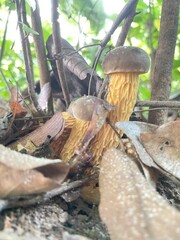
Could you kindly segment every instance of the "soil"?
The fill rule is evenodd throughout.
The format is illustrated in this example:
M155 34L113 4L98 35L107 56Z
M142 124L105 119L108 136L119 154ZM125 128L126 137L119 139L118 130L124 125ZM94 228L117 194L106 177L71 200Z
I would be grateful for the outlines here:
M24 208L16 208L9 210L4 210L0 215L0 240L71 240L108 240L110 239L106 228L99 217L97 205L89 204L87 203L80 197L74 201L70 202L66 202L62 197L58 196L44 203L38 204ZM165 177L161 176L157 184L157 191L175 207L180 210L180 188L173 182Z
M63 233L67 232L71 234L76 234L80 235L77 239L81 239L81 236L89 237L83 239L104 240L108 240L109 238L106 228L101 221L98 212L98 206L88 204L80 198L70 203L65 202L61 197L55 197L47 202L42 204L25 208L19 208L15 209L7 210L1 213L0 220L0 230L4 230L0 234L0 240L4 240L9 239L15 240L17 238L18 240L22 239L49 240L74 239L75 238L63 237Z

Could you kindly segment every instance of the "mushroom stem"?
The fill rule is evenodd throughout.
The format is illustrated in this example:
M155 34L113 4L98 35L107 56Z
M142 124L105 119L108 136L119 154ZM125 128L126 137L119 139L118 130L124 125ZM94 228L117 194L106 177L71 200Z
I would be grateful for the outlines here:
M73 118L75 119L75 121L73 127L68 139L67 140L60 154L60 158L64 160L64 161L68 161L74 156L75 152L81 144L83 137L84 136L89 124L89 122Z
M108 117L113 126L117 121L128 121L131 114L135 105L138 91L138 87L139 83L138 78L138 73L115 73L111 75L109 86L109 92L107 96L107 100L109 104L114 106L117 108L109 112ZM90 147L91 150L95 156L94 163L99 163L103 154L104 150L113 147L117 148L120 143L118 137L113 129L106 123L99 132L96 136L92 143ZM122 135L122 131L118 129L118 133Z
M109 104L114 106L117 108L114 110L109 112L108 117L113 125L118 121L127 121L131 115L137 98L138 88L139 82L138 77L138 73L115 73L111 75L109 86L109 92L107 96L107 100Z

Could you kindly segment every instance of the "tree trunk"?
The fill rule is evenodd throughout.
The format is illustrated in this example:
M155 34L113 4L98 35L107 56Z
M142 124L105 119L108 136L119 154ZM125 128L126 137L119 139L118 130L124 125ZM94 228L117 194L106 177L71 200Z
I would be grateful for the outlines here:
M152 92L151 96L151 100L157 100L164 101L169 99L171 84L171 77L173 62L174 53L175 49L177 34L178 24L179 4L179 0L164 0L162 6L162 11L160 27L160 31L158 45L153 68L152 67L151 80ZM167 110L156 110L149 113L149 122L159 125L163 124L166 120L167 116Z

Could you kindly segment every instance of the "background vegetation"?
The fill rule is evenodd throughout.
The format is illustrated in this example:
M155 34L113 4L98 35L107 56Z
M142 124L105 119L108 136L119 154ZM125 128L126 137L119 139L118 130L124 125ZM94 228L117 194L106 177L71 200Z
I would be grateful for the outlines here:
M107 14L104 9L102 0L88 0L84 1L78 0L64 0L59 1L61 21L62 35L67 40L77 49L87 45L100 43L114 21L117 15L122 10L117 8L117 14ZM26 78L23 55L19 39L18 37L19 33L17 25L15 5L13 1L9 0L1 0L0 7L0 67L7 81L18 85L21 90L27 86ZM151 57L156 50L158 43L158 39L160 28L160 23L162 0L139 0L135 11L139 13L135 16L124 45L131 45L140 47L147 51ZM180 29L179 27L173 65L171 95L172 97L176 95L180 94ZM32 35L35 34L31 28L30 13L30 6L33 6L34 1L30 0L26 0L26 5L28 20L30 28L26 30L30 37L31 50L33 58L33 65L36 82L39 78L39 74L35 54L35 50L33 42ZM139 93L139 98L142 100L146 100L150 99L150 85L149 74L141 76L141 81ZM101 68L101 61L105 52L110 48L115 46L121 27L120 25L113 35L110 41L104 50L96 70L102 78L103 74ZM97 46L92 47L84 48L80 51L86 60L91 67L97 50ZM42 18L44 40L47 40L48 36L52 33L51 22ZM0 76L0 88L1 86L0 96L8 99L9 97L8 89L1 75ZM12 20L8 22L9 19L13 19L13 25ZM129 1L121 1L125 3Z

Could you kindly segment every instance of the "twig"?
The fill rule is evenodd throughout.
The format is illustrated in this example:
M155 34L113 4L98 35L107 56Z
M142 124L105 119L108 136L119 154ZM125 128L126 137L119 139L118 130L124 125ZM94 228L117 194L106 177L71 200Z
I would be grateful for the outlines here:
M6 39L7 31L7 30L9 19L10 14L11 10L9 8L9 10L6 22L5 27L5 28L2 41L0 52L0 67L1 65L1 64L4 52Z
M55 48L55 55L58 55L62 53L61 43L60 28L58 20L59 16L58 9L58 0L51 0L52 8L52 18L53 36L53 40ZM64 98L66 104L66 108L69 106L70 100L69 92L67 84L65 77L64 71L63 60L62 58L56 58L56 60L57 70L61 86Z
M136 106L143 107L160 107L175 108L180 108L180 101L137 101Z
M123 45L128 32L135 13L136 6L138 2L138 0L130 0L125 6L119 14L112 26L110 30L102 41L100 46L96 54L94 63L93 64L93 71L91 76L92 76L95 70L96 66L98 62L103 49L111 38L111 36L122 21L125 17L126 19L124 26L125 25L122 29L122 30L118 39L119 39L116 45L120 46L121 43ZM110 78L106 77L105 78L101 87L98 94L98 97L101 98Z
M123 46L128 33L131 26L131 24L133 21L135 15L139 14L139 11L137 14L135 10L137 9L136 8L137 2L136 4L135 2L134 7L132 7L132 11L131 12L125 20L118 38L116 45L116 47L121 46Z
M168 107L154 107L156 108L152 108L137 110L133 111L133 113L147 112L151 111L166 110L168 109ZM178 113L180 110L180 108L170 108L172 110L176 110Z
M0 200L0 212L5 209L8 209L16 207L24 207L35 204L45 202L50 199L58 195L61 195L65 193L81 187L88 182L93 179L95 179L99 176L97 174L93 174L93 175L83 179L68 183L68 182L65 183L60 186L60 187L47 192L41 195L35 196L29 196L29 198L27 199L28 196L24 196L27 198L25 200L13 199L8 199Z
M25 4L24 0L22 1L22 5L20 5L19 0L16 0L16 8L18 20L19 29L20 33L22 47L24 59L26 71L26 75L28 84L28 89L30 97L35 108L38 112L42 114L41 110L37 107L39 106L35 93L34 82L34 77L32 65L32 61L30 49L30 46L28 38L25 34L23 30L22 20L21 15L25 17ZM21 13L22 10L22 15Z
M33 35L34 42L37 59L38 66L40 78L40 82L41 90L45 83L50 83L50 73L49 73L47 61L43 35L42 26L39 7L38 0L36 0L36 8L34 11L31 7L31 20L33 29L37 32L38 32L38 35L34 34ZM54 112L53 109L53 105L52 94L50 94L50 97L48 101L48 113L50 114Z
M100 46L96 54L95 59L93 65L93 69L97 67L96 66L102 51L106 45L109 41L111 37L111 36L117 28L119 25L123 20L123 19L127 17L132 10L133 7L134 9L134 4L137 4L138 0L129 0L129 1L124 7L115 20L111 28L104 38L101 42Z

